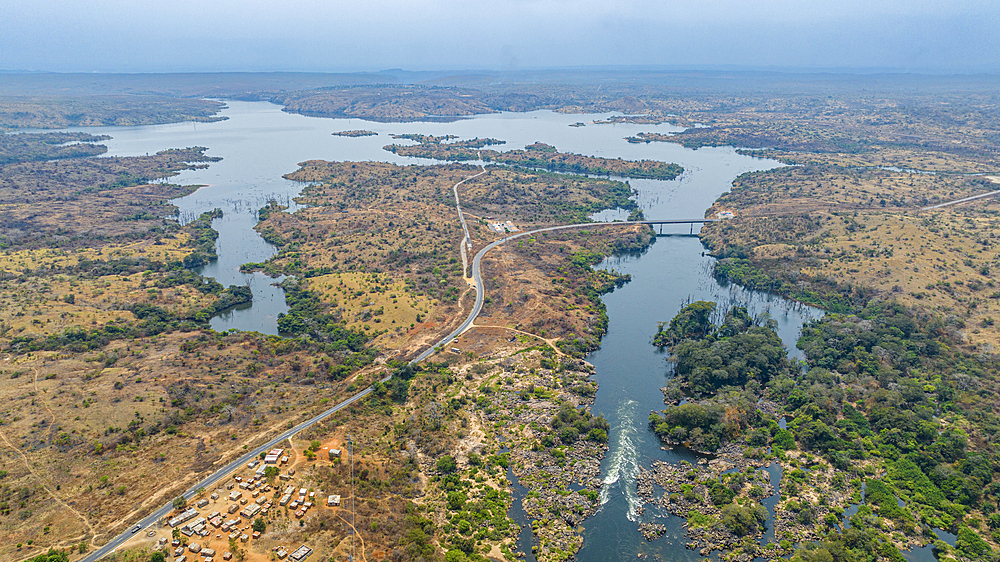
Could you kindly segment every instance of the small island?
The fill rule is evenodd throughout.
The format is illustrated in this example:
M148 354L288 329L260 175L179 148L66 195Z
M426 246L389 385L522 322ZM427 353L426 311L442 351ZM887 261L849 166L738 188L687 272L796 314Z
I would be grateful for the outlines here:
M359 137L376 136L379 134L373 131L367 130L350 130L346 131L335 132L331 134L334 136L349 137Z
M621 116L614 116L604 120L595 120L591 123L598 125L603 124L629 124L652 125L658 125L666 122L666 118L661 116L653 115L625 115Z
M420 144L406 146L394 144L383 148L397 155L449 161L467 161L478 160L516 167L581 174L667 180L674 180L685 170L677 164L650 160L632 161L616 158L606 158L559 152L554 146L539 142L528 145L523 149L501 152L481 149L486 145L504 143L495 139L478 139L450 143L437 141L442 137L423 137L425 141ZM419 135L409 135L410 140L418 140Z
M634 136L625 137L626 141L633 144L656 142L676 142L672 135L668 135L660 133L639 133Z
M418 134L391 134L391 138L399 140L411 140L423 144L436 144L460 138L454 135L446 135L438 136Z

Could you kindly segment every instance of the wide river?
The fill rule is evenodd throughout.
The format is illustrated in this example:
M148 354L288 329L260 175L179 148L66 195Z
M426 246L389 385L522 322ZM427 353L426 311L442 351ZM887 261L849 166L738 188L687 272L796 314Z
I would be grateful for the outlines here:
M499 150L519 148L537 141L555 145L560 151L630 159L651 159L681 164L686 171L674 181L630 180L648 219L699 218L740 173L778 167L778 162L739 155L733 148L688 149L672 143L628 144L623 138L641 132L674 132L680 129L666 125L594 125L590 122L610 115L566 115L546 111L488 115L447 123L378 123L356 120L311 118L282 112L278 106L262 102L228 102L227 120L214 123L186 123L154 126L85 128L85 132L110 135L109 155L130 156L149 154L168 148L205 146L209 155L223 158L204 169L185 171L168 182L205 185L189 196L175 200L182 222L219 207L225 215L213 223L219 232L217 261L202 271L224 284L250 284L254 294L253 305L213 318L213 329L254 330L274 335L277 315L286 310L282 291L266 276L239 273L241 263L266 261L276 251L253 231L255 211L273 199L290 206L303 185L282 178L304 160L383 161L404 164L431 164L428 160L400 157L381 149L393 141L388 134L456 135L461 138L492 137L507 141ZM712 259L704 256L700 242L689 234L689 226L673 226L643 255L607 259L601 266L632 274L632 281L605 298L611 323L600 349L590 355L600 387L593 410L610 420L609 451L602 465L604 483L599 512L584 523L584 546L577 559L587 562L631 561L642 555L661 560L694 560L702 557L686 548L681 520L648 507L642 520L666 524L669 533L648 544L637 531L635 480L639 465L648 467L654 459L674 461L685 457L683 452L664 451L645 423L650 411L663 408L661 389L669 373L666 357L649 343L659 321L668 321L686 301L707 300L748 306L754 313L769 312L779 325L780 336L793 355L800 325L819 312L770 295L719 285L711 275ZM354 129L377 131L378 136L352 138L335 136L330 133ZM616 218L615 212L606 212L600 219ZM530 545L522 544L521 549L530 553ZM587 126L569 127L578 121Z

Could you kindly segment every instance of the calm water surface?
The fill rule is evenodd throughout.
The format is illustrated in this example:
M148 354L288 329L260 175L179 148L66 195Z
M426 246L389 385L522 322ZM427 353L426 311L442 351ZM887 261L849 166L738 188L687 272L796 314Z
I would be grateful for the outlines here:
M293 199L304 185L281 178L307 159L395 162L399 164L429 164L433 161L401 157L381 149L392 141L390 133L454 134L461 138L492 137L507 141L499 150L520 148L537 141L555 145L559 150L601 156L678 162L686 171L674 181L629 180L648 219L699 218L739 173L778 167L778 162L739 155L731 148L688 149L671 143L628 144L623 138L640 132L680 130L668 125L592 125L576 128L567 125L608 117L604 115L564 115L546 111L481 116L451 123L382 124L355 120L318 119L283 113L278 106L261 102L227 102L226 121L135 127L87 128L86 132L110 135L109 155L130 156L149 154L167 148L206 146L208 155L223 158L205 169L186 171L168 181L175 183L205 185L190 196L174 200L183 223L210 209L221 208L225 215L212 224L219 231L218 260L202 271L224 284L249 284L254 292L254 304L212 318L215 330L237 329L276 334L276 316L286 310L282 291L266 276L239 273L241 263L265 261L277 251L253 231L257 210L273 199L296 210ZM647 507L644 520L665 523L669 533L650 544L637 533L635 478L639 466L648 466L654 460L695 460L688 452L664 451L645 423L650 411L664 407L660 390L669 374L664 355L649 343L658 322L669 320L686 301L704 299L747 306L755 313L768 312L779 322L781 337L792 352L802 321L818 315L817 311L765 294L720 286L711 276L711 259L702 255L703 248L687 226L669 226L663 231L679 236L661 237L643 255L609 258L601 266L632 274L632 281L605 298L611 323L600 349L590 355L600 387L593 410L610 420L609 452L603 462L604 485L599 513L584 523L584 544L579 560L608 562L635 560L640 553L665 560L693 560L701 557L684 547L682 520ZM373 137L337 137L332 132L364 128L380 134ZM602 220L622 218L621 213L608 211L595 218ZM530 544L521 544L519 549L530 553Z

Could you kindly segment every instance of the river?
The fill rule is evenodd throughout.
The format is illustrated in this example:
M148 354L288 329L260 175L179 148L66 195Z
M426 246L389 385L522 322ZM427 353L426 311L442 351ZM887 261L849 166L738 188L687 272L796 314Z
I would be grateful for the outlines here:
M222 160L202 169L185 171L167 181L205 186L185 197L174 200L183 223L210 209L222 208L224 215L212 223L219 233L217 248L219 259L202 271L225 285L246 284L253 288L254 304L212 318L214 330L239 329L275 334L277 315L286 310L282 291L265 275L239 273L241 263L266 261L276 251L253 231L257 210L272 199L296 209L293 200L303 185L282 178L304 160L383 161L405 164L428 164L432 161L397 156L380 148L392 142L389 133L454 134L461 138L492 137L507 141L499 150L519 148L537 141L554 145L561 151L630 159L651 159L681 164L686 171L674 181L629 180L638 193L637 199L648 219L699 218L742 172L770 169L781 164L738 154L733 148L705 148L693 150L671 143L629 144L623 138L641 132L672 132L680 129L667 125L593 125L589 122L609 115L567 115L546 111L485 115L449 123L380 123L312 118L282 112L278 106L262 102L227 102L226 120L213 123L188 123L135 127L100 127L75 130L111 135L108 155L137 156L168 148L203 146ZM604 484L599 512L584 523L584 545L578 560L608 562L634 560L641 553L665 560L693 560L701 557L684 547L682 521L648 507L644 520L667 524L667 535L649 544L637 532L635 477L639 466L648 466L654 460L694 459L690 453L664 450L645 424L650 410L663 408L661 388L669 374L664 354L649 344L658 322L669 320L686 301L703 299L748 306L753 313L769 312L778 322L780 335L792 354L801 323L819 312L774 296L720 285L711 276L711 258L705 257L701 245L686 225L665 227L665 235L641 255L608 258L600 266L631 274L632 281L605 297L611 324L600 348L587 358L596 366L596 379L600 386L593 409L610 420L609 451L602 465ZM330 133L363 128L380 134L368 137L339 137ZM610 210L598 218L608 220L620 215ZM576 122L589 123L583 127L569 127ZM519 548L530 553L530 544Z

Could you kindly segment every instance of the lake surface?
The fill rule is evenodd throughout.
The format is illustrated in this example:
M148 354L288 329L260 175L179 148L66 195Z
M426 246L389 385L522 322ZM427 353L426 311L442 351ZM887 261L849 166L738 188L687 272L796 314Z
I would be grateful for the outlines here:
M218 260L202 271L225 285L250 284L254 294L254 304L211 319L215 330L237 329L276 334L276 316L286 310L282 291L265 275L239 273L241 263L265 261L277 251L253 231L257 211L271 199L295 209L293 199L304 185L281 178L304 160L383 161L401 164L431 164L429 160L400 157L381 149L394 141L389 133L452 134L461 138L490 137L508 141L495 149L517 149L540 140L562 151L630 159L651 159L681 164L686 171L674 181L629 180L648 219L699 218L738 174L780 166L778 162L739 155L733 148L688 149L672 143L629 144L623 138L641 132L674 132L676 127L622 124L569 127L573 123L605 118L609 115L565 115L546 111L481 116L450 123L377 123L346 119L335 120L305 117L282 112L278 106L262 102L227 102L226 121L135 127L86 128L86 132L111 135L108 155L137 156L169 148L206 146L208 155L224 158L204 169L185 171L168 182L206 185L191 195L175 200L182 223L218 207L225 215L212 223L219 232ZM643 520L661 522L669 528L665 536L648 544L637 531L635 479L639 466L648 466L654 460L694 460L690 453L663 450L645 422L651 410L663 408L661 389L670 373L663 353L649 344L658 322L669 321L686 301L713 300L724 306L744 305L754 313L769 312L778 322L782 339L792 353L801 323L819 312L770 295L720 285L711 276L712 259L704 256L702 246L687 225L666 226L663 231L677 236L660 237L644 254L610 258L600 265L633 275L631 282L605 297L611 324L600 349L590 355L600 387L593 410L610 420L609 451L602 465L604 482L599 513L584 522L584 544L579 560L608 562L635 560L640 553L664 560L693 560L701 557L686 549L681 520L647 507ZM380 134L372 137L338 137L331 132L365 128ZM609 221L621 215L611 210L598 218ZM520 545L519 550L530 552L530 545Z

